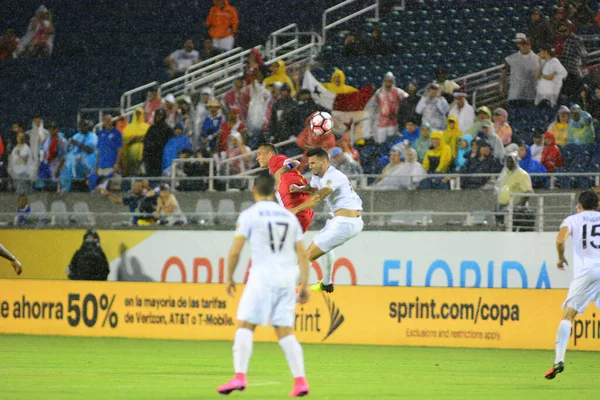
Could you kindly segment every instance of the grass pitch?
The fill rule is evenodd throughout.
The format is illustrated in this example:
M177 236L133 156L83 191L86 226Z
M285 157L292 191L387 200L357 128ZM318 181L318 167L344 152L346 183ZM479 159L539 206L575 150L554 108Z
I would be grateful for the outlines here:
M552 381L547 381L542 377L553 361L553 351L528 351L321 345L304 345L307 373L311 389L309 398L320 399L500 399L600 398L600 386L597 378L600 353L588 352L568 352L565 372ZM23 336L0 336L0 398L4 400L55 399L209 399L226 398L216 393L216 387L232 377L231 342L174 341ZM249 386L244 393L234 392L228 397L234 399L285 399L291 389L292 381L284 356L277 344L256 343L250 365Z

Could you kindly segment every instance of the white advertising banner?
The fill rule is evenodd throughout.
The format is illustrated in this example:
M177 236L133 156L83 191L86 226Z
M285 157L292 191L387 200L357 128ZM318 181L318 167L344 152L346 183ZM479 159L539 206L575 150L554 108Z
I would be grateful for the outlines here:
M363 233L335 250L334 284L347 285L438 287L514 288L542 289L547 288L567 288L572 278L572 271L561 271L556 268L555 233L458 232L369 232ZM130 248L124 247L121 256L112 260L109 280L217 283L224 281L226 274L226 259L233 237L233 233L224 231L179 231L175 232L157 231ZM238 282L245 281L251 261L246 245L235 277ZM316 282L321 273L320 259L311 268L311 282ZM316 233L310 232L304 236L307 247ZM568 257L570 261L570 245L567 245Z

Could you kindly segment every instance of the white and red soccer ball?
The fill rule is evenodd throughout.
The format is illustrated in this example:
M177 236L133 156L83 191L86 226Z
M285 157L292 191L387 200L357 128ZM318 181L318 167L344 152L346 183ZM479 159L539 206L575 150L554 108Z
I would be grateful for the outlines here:
M328 133L332 130L334 125L332 116L328 113L323 111L319 111L314 113L311 119L310 123L310 127L313 132L317 135L323 135Z

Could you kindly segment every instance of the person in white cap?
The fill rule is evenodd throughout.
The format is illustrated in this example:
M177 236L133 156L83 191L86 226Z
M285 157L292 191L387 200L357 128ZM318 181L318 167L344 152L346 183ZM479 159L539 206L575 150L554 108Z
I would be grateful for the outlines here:
M214 99L214 97L212 89L206 87L201 90L200 98L196 106L195 112L196 130L198 132L200 132L203 123L208 115L207 105L210 100Z
M166 123L173 129L178 121L179 117L179 110L177 102L173 94L169 94L164 98L166 113Z
M375 108L378 116L377 127L375 130L374 139L376 143L384 143L389 136L398 136L398 113L402 100L408 97L408 93L401 89L395 86L395 77L392 72L387 72L384 77L382 87L376 91L371 101L372 106Z
M440 95L440 87L437 82L433 82L428 85L428 91L423 96L417 105L416 110L417 113L422 115L422 123L428 123L432 126L433 130L443 131L446 127L446 117L449 110L449 106L447 100Z
M533 104L536 96L536 79L535 75L538 65L538 57L531 49L531 43L524 33L517 33L513 41L517 44L519 51L505 58L505 67L502 72L500 89L503 94L506 92L507 77L509 77L508 86L508 100L510 106L528 105Z
M458 91L453 93L454 100L450 106L449 115L455 115L458 119L458 125L460 129L464 132L468 132L471 127L474 123L475 117L475 113L473 107L469 103L467 99L467 93Z

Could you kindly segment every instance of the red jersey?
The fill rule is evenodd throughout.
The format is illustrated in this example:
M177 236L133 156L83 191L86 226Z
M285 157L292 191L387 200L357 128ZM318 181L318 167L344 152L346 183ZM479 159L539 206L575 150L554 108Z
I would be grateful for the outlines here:
M290 209L299 205L306 201L311 196L307 193L291 193L289 187L293 184L299 186L303 186L307 185L307 181L299 171L294 170L289 172L282 174L280 178L280 184L277 189L285 208ZM313 209L307 209L296 214L297 217L302 226L304 233L308 228L312 220L314 213ZM287 158L285 155L275 155L269 159L269 169L271 174L274 174L283 166L284 162Z

